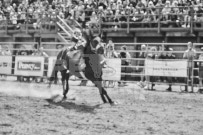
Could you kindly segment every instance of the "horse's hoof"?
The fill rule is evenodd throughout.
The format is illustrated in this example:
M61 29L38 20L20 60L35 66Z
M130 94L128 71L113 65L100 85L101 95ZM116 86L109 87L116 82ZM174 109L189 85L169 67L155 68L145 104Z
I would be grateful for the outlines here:
M118 105L118 102L114 102L114 101L109 104L112 106Z

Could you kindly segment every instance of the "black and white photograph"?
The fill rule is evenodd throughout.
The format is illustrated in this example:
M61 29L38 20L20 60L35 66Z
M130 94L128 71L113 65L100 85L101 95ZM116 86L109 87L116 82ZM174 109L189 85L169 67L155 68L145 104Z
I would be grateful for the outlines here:
M203 0L0 0L0 135L203 135Z

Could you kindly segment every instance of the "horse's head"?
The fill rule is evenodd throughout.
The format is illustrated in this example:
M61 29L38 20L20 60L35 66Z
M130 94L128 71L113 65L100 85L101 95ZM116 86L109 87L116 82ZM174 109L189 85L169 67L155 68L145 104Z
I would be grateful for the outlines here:
M103 40L99 37L95 37L94 40L93 38L89 45L89 47L92 53L93 53L97 54L99 50L100 50L104 48L102 41Z

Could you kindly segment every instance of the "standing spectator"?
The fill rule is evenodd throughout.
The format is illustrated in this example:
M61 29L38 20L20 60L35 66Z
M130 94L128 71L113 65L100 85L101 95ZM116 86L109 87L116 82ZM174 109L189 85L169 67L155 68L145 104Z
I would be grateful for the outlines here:
M196 57L196 51L193 46L193 43L192 42L188 42L187 46L188 44L188 48L184 53L183 58L188 60L188 67L187 65L188 69L188 74L189 78L188 76L189 80L191 79L192 67L193 61ZM187 87L186 85L185 87L185 91L188 92Z
M145 72L144 69L145 63L145 59L147 55L147 48L145 44L141 45L141 50L138 57L140 60L138 60L138 66L142 66L140 67L136 70L141 72L141 74L140 78L141 78L140 82L138 82L138 85L141 87L145 87L144 80L144 76Z
M106 54L107 58L117 58L118 56L116 52L115 53L115 48L113 47L115 47L113 42L111 41L113 40L109 40L108 44L106 46Z
M3 46L2 49L2 53L1 51L2 55L7 56L11 56L12 54L8 47L9 46Z
M203 77L203 60L202 62L203 58L203 53L200 54L198 59L202 61L198 63L199 69L199 92L202 93L203 91L203 83L202 85ZM203 47L201 47L201 51L203 51Z
M21 46L19 52L18 50L17 55L25 56L30 55L30 51L27 50L25 46ZM29 82L30 81L30 77L22 76L17 76L17 80L21 82L21 81L25 81Z
M41 56L45 58L44 69L47 70L48 70L48 57L49 57L47 53L43 51L43 47L40 47L39 49L35 51L32 55L35 56ZM34 81L39 82L43 82L43 78L42 77L38 77L34 79L36 80ZM45 76L46 76L47 73L42 74Z
M129 52L127 52L127 45L126 47L125 45L121 47L122 52L121 50L120 55L121 60L122 58L121 65L125 67L120 68L122 69L121 73L123 70L123 73L128 73L128 69L127 71L128 67L126 67L130 65L130 60L129 60L131 57ZM126 81L127 81L127 75L123 75L121 78L121 80ZM120 82L118 82L119 86L122 86L122 83ZM127 83L124 82L123 84L125 85Z
M175 59L176 58L175 55L172 54L173 50L173 48L169 48L169 52L167 54L166 59ZM172 91L171 85L172 87L172 82L173 78L171 77L167 77L167 80L169 84L169 87L165 90L170 91Z
M11 56L12 54L8 47L9 46L2 46L2 51L0 47L0 55L7 56ZM2 75L2 78L3 76L5 80L7 76L6 75ZM0 46L1 48L1 44Z
M150 53L147 54L147 58L150 59L155 59L157 56L157 52L156 47L152 47ZM151 90L155 90L152 88L156 85L152 82L155 82L155 77L153 77L147 76L146 79L149 84L150 80L152 83ZM144 88L149 90L149 85L145 86L146 87Z

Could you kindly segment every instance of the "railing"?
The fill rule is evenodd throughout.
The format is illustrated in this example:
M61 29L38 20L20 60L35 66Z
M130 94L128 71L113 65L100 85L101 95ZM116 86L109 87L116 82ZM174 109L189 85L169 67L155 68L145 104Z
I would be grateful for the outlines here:
M196 24L201 25L203 25L203 23L201 19L195 19L201 16L203 16L203 14L199 13L197 13L193 10L189 9L190 7L174 7L170 6L169 8L180 8L178 9L188 8L188 12L189 11L191 10L191 16L187 13L181 13L183 12L177 13L168 13L165 15L161 13L161 12L163 8L161 8L153 7L154 11L158 11L157 12L144 14L140 13L141 14L129 14L129 11L127 14L123 15L115 15L117 14L111 15L102 15L103 12L104 14L104 10L101 10L97 9L93 10L96 14L97 22L93 22L89 21L91 17L92 16L85 16L86 23L88 21L93 24L98 26L99 30L97 31L102 31L106 32L113 31L126 31L128 34L131 30L132 32L137 31L157 31L157 33L169 31L174 32L178 31L194 33L195 32L203 31L203 27L201 26L197 26L196 28ZM190 28L179 26L175 27L172 27L176 24L183 25L181 24L186 23L190 26ZM164 20L165 16L178 16L176 17L177 19L176 20L172 19ZM115 21L116 17L118 20L120 17L124 17L125 21L124 22L120 21ZM134 21L131 20L133 17L142 18L142 19ZM145 8L143 9L149 12L152 8L147 7L149 8ZM116 30L111 26L120 26ZM146 21L146 17L147 19L148 17L153 19L152 20ZM93 12L90 10L84 10L84 12ZM187 16L191 19L187 19L186 22L185 21L185 17ZM124 9L124 11L128 11L128 9ZM141 10L144 8L141 8L137 10ZM147 28L143 27L147 26ZM175 21L178 20L179 22ZM169 23L169 25L166 24ZM167 27L170 26L170 28ZM108 20L110 19L111 21Z
M59 20L59 22L57 22L58 25L60 28L63 29L63 31L65 31L70 36L73 34L73 29L71 27L67 25L67 23L62 19L58 15L57 18ZM63 26L65 26L64 28ZM61 23L58 23L61 22ZM62 23L62 25L61 24ZM63 25L63 26L62 25ZM67 30L68 29L68 30Z

